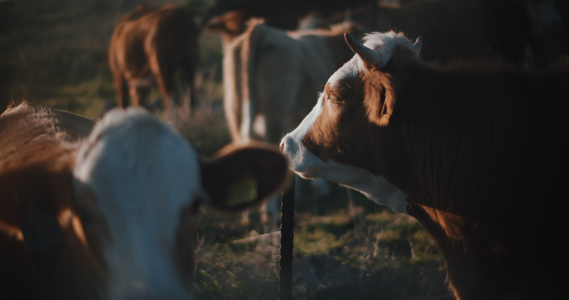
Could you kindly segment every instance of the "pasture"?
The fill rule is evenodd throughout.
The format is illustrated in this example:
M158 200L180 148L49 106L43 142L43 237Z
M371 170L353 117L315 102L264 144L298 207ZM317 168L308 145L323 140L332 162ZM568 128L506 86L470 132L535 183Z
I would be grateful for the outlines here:
M380 207L356 193L349 193L344 189L336 188L329 197L322 198L306 193L297 193L295 234L293 295L299 299L451 299L444 284L445 271L441 255L427 234L415 220ZM107 102L115 103L115 96L107 60L107 48L114 26L123 14L132 10L139 1L127 0L120 1L102 0L73 1L61 0L56 2L31 0L23 5L22 1L0 1L0 103L11 98L17 103L25 99L32 103L68 110L95 119ZM257 236L261 230L254 223L247 226L239 223L239 218L204 211L202 218L209 221L200 223L197 239L193 294L199 299L276 299L278 295L278 264L279 238L278 233ZM182 133L202 156L210 156L230 140L222 109L223 88L221 81L221 47L218 36L201 34L200 40L200 61L198 77L198 104ZM189 3L202 10L207 0L194 0ZM187 2L154 0L145 2L157 4ZM156 91L151 97L151 101L160 97Z

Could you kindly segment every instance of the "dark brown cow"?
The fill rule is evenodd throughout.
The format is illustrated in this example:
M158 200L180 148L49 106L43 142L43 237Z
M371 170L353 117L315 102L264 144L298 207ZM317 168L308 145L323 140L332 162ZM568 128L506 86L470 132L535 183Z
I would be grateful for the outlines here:
M198 51L197 40L199 32L194 20L195 16L185 8L175 5L166 5L161 8L150 6L140 5L132 12L122 17L115 29L111 38L108 54L110 68L113 75L114 85L117 95L117 105L123 108L128 106L129 92L134 98L134 104L145 106L151 86L157 86L162 96L164 109L171 117L171 103L181 105L187 116L193 91L194 75L198 60Z
M324 178L359 191L374 201L415 217L433 237L445 257L449 285L457 299L551 299L565 293L567 256L559 243L568 229L562 204L566 199L569 140L569 127L566 123L569 113L569 73L532 73L495 67L489 71L463 65L446 69L425 63L418 58L423 41L410 42L403 34L388 32L368 35L363 45L352 37L347 37L348 43L357 55L332 75L312 111L297 128L282 139L281 148L291 159L292 169L304 178Z
M192 240L197 210L200 204L209 203L212 207L228 211L234 211L256 203L283 186L287 172L287 161L279 152L262 147L227 148L216 160L201 163L192 147L167 125L141 108L118 109L108 112L84 139L76 139L84 134L85 121L76 116L46 109L39 109L23 104L0 115L1 131L18 134L0 135L0 155L6 163L0 165L0 290L3 299L191 299L188 289L191 284L194 260ZM32 158L19 153L36 153ZM19 146L16 152L11 147L12 143Z

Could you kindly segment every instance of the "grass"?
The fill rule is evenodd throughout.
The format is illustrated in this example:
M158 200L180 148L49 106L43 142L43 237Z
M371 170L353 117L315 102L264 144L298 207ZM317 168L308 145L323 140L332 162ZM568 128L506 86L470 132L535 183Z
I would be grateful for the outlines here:
M323 299L448 299L449 295L444 284L444 267L440 253L416 221L404 215L397 215L376 205L360 195L335 187L327 197L319 195L300 183L297 190L294 250L294 295L296 299L316 300ZM0 56L7 59L0 60L0 105L9 98L18 102L24 99L37 104L68 110L95 119L108 101L113 102L115 97L107 64L106 49L114 26L122 14L132 10L137 1L88 0L84 1L61 0L56 2L31 0L27 1L0 2ZM242 225L239 216L227 216L203 209L195 250L197 261L194 271L193 294L199 299L278 299L279 261L279 234L274 234L264 238L242 239L255 236L261 231L258 224ZM201 155L210 156L230 141L223 115L221 73L221 46L218 37L203 34L200 39L202 57L199 72L199 102L193 110L189 123L181 129L182 135L187 138ZM156 0L147 2L161 4L167 2Z
M347 194L345 190L339 189L333 198L338 202L333 204L344 207L324 214L301 210L296 212L294 240L293 295L298 299L451 299L444 284L445 272L440 253L418 223L412 218L383 209L358 195L351 200L337 196ZM194 294L200 299L274 299L278 298L279 243L278 234L241 243L236 241L251 236L250 227L237 225L239 220L225 216L225 218L206 213L202 221L195 254L199 262L195 271Z

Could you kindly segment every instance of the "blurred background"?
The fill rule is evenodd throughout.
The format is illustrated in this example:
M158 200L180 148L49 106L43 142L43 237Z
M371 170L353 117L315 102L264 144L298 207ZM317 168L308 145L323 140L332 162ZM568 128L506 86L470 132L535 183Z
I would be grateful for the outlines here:
M16 103L26 100L32 103L70 111L95 119L116 100L107 54L111 35L120 18L141 3L161 6L168 3L179 4L194 12L196 25L238 9L248 12L245 17L265 17L269 25L288 30L297 29L300 19L311 13L325 19L338 12L344 17L346 8L374 4L378 1L364 0L343 1L295 0L149 0L145 1L125 0L61 0L53 1L31 0L0 0L0 104L3 110L11 99ZM296 205L296 216L293 293L296 299L452 299L444 285L445 271L441 255L432 241L415 220L380 207L360 195L335 186L324 197L310 190L301 190ZM278 294L278 232L264 234L253 216L252 223L244 224L240 218L221 215L205 210L197 237L194 294L199 299L276 299ZM197 107L192 110L190 120L179 129L201 155L209 156L231 141L223 110L222 37L214 32L200 31L198 43L200 57L195 78ZM558 43L548 49L555 57L543 62L535 58L535 46L524 42L516 62L518 67L530 69L558 69L567 67L569 59L565 50L567 37L564 23L558 23L560 29L552 35ZM531 33L530 25L512 22L510 7L498 5L493 14L499 15L496 32L508 27ZM560 21L567 15L566 1L556 1ZM519 42L523 33L504 34L504 43L510 45L505 36ZM515 1L480 0L479 3L506 3ZM157 90L150 95L150 102L161 98ZM380 1L389 5L405 1Z

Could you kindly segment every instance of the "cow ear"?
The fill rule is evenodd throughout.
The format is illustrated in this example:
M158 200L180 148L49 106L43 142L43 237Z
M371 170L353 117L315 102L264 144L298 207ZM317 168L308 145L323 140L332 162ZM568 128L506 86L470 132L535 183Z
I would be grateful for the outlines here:
M364 104L366 107L369 120L378 126L383 127L388 126L390 118L393 113L395 101L396 101L392 86L389 78L388 78L379 72L374 72L373 76L378 76L379 78L372 80L367 80L365 84L364 99Z
M230 149L222 149L217 159L209 162L202 162L202 186L210 198L212 205L217 209L225 211L236 211L257 204L266 199L285 185L289 179L288 161L281 153L274 149L256 146L234 148L230 145Z
M422 48L423 42L423 40L421 36L418 36L415 41L412 46L412 47L415 52L418 57L420 53Z
M214 16L206 18L203 22L203 27L205 31L213 34L220 33L224 33L232 35L238 35L244 31L245 21L246 16L244 11L240 10L234 10L218 16Z

